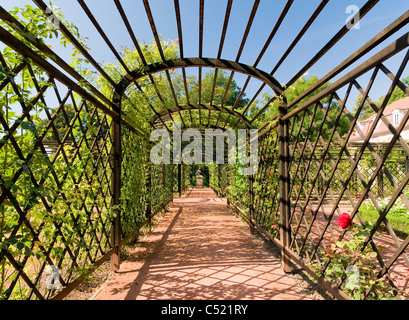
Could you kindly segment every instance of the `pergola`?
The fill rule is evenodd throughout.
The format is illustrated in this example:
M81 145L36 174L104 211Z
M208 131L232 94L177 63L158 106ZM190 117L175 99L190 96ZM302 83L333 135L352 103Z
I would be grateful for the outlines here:
M290 272L290 261L297 263L314 275L318 274L311 265L316 263L322 276L316 280L337 298L346 299L350 297L341 289L345 279L330 280L324 274L331 262L320 252L336 239L340 241L346 236L346 231L337 233L336 218L344 201L351 205L351 215L365 225L359 210L368 197L380 214L362 249L369 247L377 255L379 279L385 276L399 298L402 291L391 281L390 270L400 259L409 264L405 251L409 243L409 237L400 240L385 217L399 198L409 209L409 202L405 195L409 175L399 176L391 171L389 161L395 147L409 155L409 144L399 136L409 117L408 112L397 129L382 114L395 88L409 95L409 89L402 81L409 56L409 33L394 37L408 26L409 11L405 12L374 37L360 40L356 50L337 65L329 65L326 56L354 31L354 26L360 22L378 5L385 1L369 0L330 38L303 60L292 59L292 54L303 42L317 21L326 14L335 1L326 0L304 3L291 0L278 2L274 6L279 13L265 39L253 36L252 27L264 24L258 18L264 1L254 0L249 12L240 12L243 28L237 51L225 54L228 37L237 34L229 29L236 1L198 1L197 43L190 43L186 37L183 10L186 1L174 0L167 18L177 27L178 58L167 59L157 19L148 0L141 0L160 59L151 63L140 43L138 30L132 27L133 14L125 9L125 1L113 0L117 11L109 21L98 20L89 5L83 0L77 1L95 29L94 34L116 58L119 82L108 72L63 22L58 20L58 30L76 49L111 90L109 96L55 52L45 41L34 36L28 27L0 6L0 39L4 45L23 57L18 65L10 65L5 55L0 54L0 62L8 75L0 80L0 93L10 89L19 97L24 92L17 84L22 74L29 73L32 93L29 101L20 101L20 112L13 123L3 112L0 119L3 132L0 148L14 154L16 168L9 177L5 170L0 175L1 186L0 205L15 212L15 223L5 234L0 255L10 266L9 290L3 295L9 300L19 280L29 289L26 298L63 298L79 284L82 278L74 271L81 269L82 262L96 267L111 257L113 270L119 269L121 246L131 239L157 212L164 209L173 197L175 175L179 195L187 185L187 166L181 165L148 166L141 169L146 177L140 194L136 193L130 198L143 198L143 212L136 217L120 209L126 164L137 160L125 149L135 142L146 153L134 155L149 163L149 138L145 129L135 124L126 110L143 108L148 116L145 121L150 130L163 128L172 133L174 120L180 121L184 128L259 129L259 169L247 182L248 199L245 204L233 196L229 200L231 205L246 215L252 228L256 228L282 248L283 269ZM59 210L64 211L79 238L87 239L79 251L68 241L63 220L45 220L38 224L31 215L33 205L21 202L18 189L12 188L23 179L37 190L48 181L59 191L50 198L40 192L30 195L50 216ZM366 137L356 124L364 104L369 104L377 115L375 122L384 121L395 137L380 153L369 141L374 128ZM17 135L18 129L30 131L37 104L50 107L46 93L53 91L59 106L54 110L45 110L47 122L46 129L36 135L29 151L24 150ZM290 26L291 14L307 7L311 12L300 29L274 61L268 54L278 34ZM126 63L106 31L113 25L123 25L129 36L129 45L135 49L140 60L136 68ZM328 72L290 102L287 98L288 90L313 67L324 59ZM27 247L44 255L38 273L27 270L33 256L28 252L21 254L13 250L14 238L25 231L34 242ZM63 289L59 291L44 291L45 266L54 264L61 266L67 262L70 270L62 277ZM218 47L206 48L205 29L216 22L205 6L210 4L223 14ZM387 179L394 189L385 208L381 208L372 187L381 175ZM395 246L391 254L382 256L372 237L382 225L386 228ZM381 76L389 80L384 101L380 106L372 102L373 85ZM64 188L67 180L76 187L84 180L91 187L81 196L77 208L69 199L78 195ZM227 97L238 74L244 79L238 95L233 103L227 104ZM43 0L32 0L44 15L55 22L58 16ZM48 175L38 176L36 164L29 162L39 154L44 156ZM297 71L284 81L278 77L280 67L293 64ZM90 171L72 172L50 168L78 166L78 161L90 167ZM224 71L229 80L216 100L217 78ZM352 149L347 142L356 129L365 143ZM355 114L350 110L352 91L364 97ZM373 158L374 164L368 176L359 162L367 154ZM217 173L220 189L224 175L231 175L228 165L219 165ZM197 75L197 96L192 97L189 75L190 70ZM213 81L209 92L204 91L203 83L207 70L212 70ZM56 120L59 113L65 120L66 134L57 134ZM255 60L249 63L244 54L251 36L251 46L255 51ZM399 59L400 66L395 74L386 66L389 59ZM52 225L51 240L48 244L43 241L46 224ZM48 82L40 82L32 68L39 68L48 78ZM135 94L145 103L133 106L131 94ZM123 225L135 219L134 230L124 230ZM75 115L69 119L67 104L73 105ZM344 117L348 124L346 132L341 131L341 121ZM46 134L54 133L54 140L46 144ZM198 48L195 56L185 56L192 48ZM335 116L329 114L334 103L338 106ZM83 120L92 118L95 130ZM91 152L92 157L83 156L84 147ZM362 182L357 190L350 181ZM67 207L57 207L58 200L66 203ZM247 95L246 106L238 107ZM214 52L214 56L205 56L203 52ZM52 249L58 247L62 249L57 255ZM272 111L272 105L279 107L276 113ZM80 262L78 251L85 255ZM324 135L324 124L330 128ZM47 147L52 147L53 153L47 152ZM163 193L159 202L154 199Z

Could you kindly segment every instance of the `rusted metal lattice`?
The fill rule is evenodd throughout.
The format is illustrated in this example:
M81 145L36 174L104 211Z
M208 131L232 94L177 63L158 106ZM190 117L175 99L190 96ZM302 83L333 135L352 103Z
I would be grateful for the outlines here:
M408 211L407 189L408 176L404 169L407 153L407 142L400 136L408 120L407 114L396 129L383 114L389 99L395 88L399 88L407 95L409 90L400 80L409 58L407 35L387 47L372 58L304 103L291 102L287 107L290 112L282 117L282 121L287 122L289 126L287 136L289 156L284 158L288 163L288 171L284 171L284 176L290 178L289 195L284 203L290 210L289 225L291 240L287 251L292 259L297 260L307 268L318 269L318 274L323 274L331 266L332 260L326 253L331 245L350 236L347 231L340 232L336 218L346 210L363 226L367 224L360 214L364 204L372 204L378 213L374 228L370 231L361 251L369 245L375 253L378 261L378 277L388 277L391 286L402 295L407 289L405 282L401 288L392 280L409 266L406 250L409 238L399 239L386 217L398 198L400 198ZM372 87L379 73L383 73L390 78L390 85L382 105L378 108L370 98ZM371 132L365 135L357 125L358 117L366 100L377 114ZM376 127L378 120L384 122L393 135L392 141L380 147L370 142L371 136ZM353 89L358 90L364 98L356 114L352 115L347 107L350 102L349 97ZM394 74L384 66L384 62L393 55L397 55L402 51L407 55L400 55L401 62L399 70ZM349 143L350 137L356 130L364 142L358 146ZM348 132L343 131L339 123L342 117L349 119ZM380 247L387 238L395 246L381 252ZM358 78L366 74L371 75L364 87L358 82ZM339 289L346 279L336 279L331 285ZM323 125L328 123L331 130L330 136L324 136ZM385 197L388 195L386 207L381 208L379 196ZM380 237L375 235L383 225L387 232ZM330 117L328 111L336 109L338 113ZM343 97L338 93L345 88ZM395 263L395 272L390 272ZM393 187L387 187L386 183Z

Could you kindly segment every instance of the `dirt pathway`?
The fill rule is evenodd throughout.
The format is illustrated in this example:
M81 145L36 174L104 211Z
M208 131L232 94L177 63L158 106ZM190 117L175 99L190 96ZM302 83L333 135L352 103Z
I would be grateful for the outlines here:
M256 235L251 235L247 226L235 216L228 212L226 200L217 198L212 189L191 189L187 197L175 199L172 206L152 232L132 251L127 260L123 261L119 271L113 274L93 298L97 299L134 300L147 299L151 300L174 299L180 300L191 299L209 300L214 299L220 300L259 299L263 300L278 299L325 299L301 271L291 275L286 275L281 268L278 248L266 242Z

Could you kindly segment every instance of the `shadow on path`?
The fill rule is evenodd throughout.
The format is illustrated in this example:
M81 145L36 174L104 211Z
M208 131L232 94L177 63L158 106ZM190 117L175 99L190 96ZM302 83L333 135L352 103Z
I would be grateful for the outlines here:
M113 274L94 299L137 300L160 300L164 299L191 300L233 300L246 299L250 300L315 299L324 299L323 295L318 292L317 288L299 274L286 275L281 268L280 253L278 248L269 244L256 235L250 234L248 227L235 216L229 213L226 200L218 198L210 188L192 189L187 197L174 199L173 205L156 227L139 246L137 246L127 260L123 261L119 271Z

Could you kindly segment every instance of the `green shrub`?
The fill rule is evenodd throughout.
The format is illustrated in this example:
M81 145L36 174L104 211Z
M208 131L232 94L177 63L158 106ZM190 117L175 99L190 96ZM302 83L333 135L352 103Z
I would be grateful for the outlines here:
M399 198L394 205L387 214L386 218L398 236L405 237L409 236L409 211L406 207L402 200ZM368 202L363 204L359 210L360 213L364 221L374 225L379 218L379 214L372 202ZM379 201L380 210L384 210L388 203L390 199L386 198ZM381 225L381 231L386 229L384 224Z

